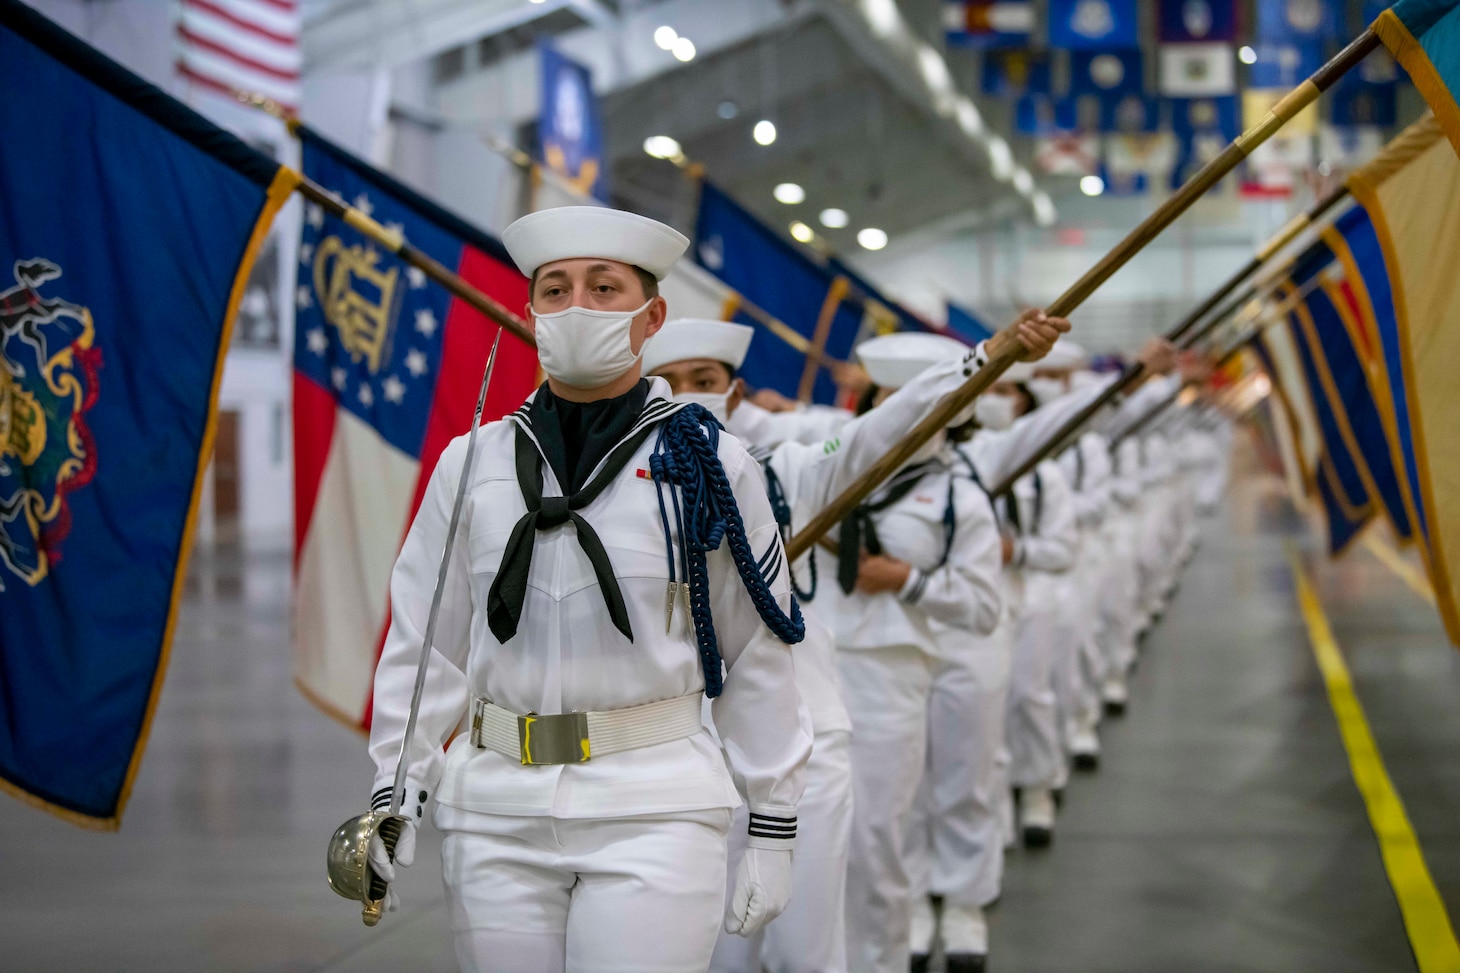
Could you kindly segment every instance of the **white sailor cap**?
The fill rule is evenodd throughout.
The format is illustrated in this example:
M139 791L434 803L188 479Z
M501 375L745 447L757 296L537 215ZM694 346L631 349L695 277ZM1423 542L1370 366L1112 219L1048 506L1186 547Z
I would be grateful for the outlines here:
M565 206L538 211L516 220L503 233L503 243L521 272L530 277L543 265L560 260L580 258L600 258L637 266L661 281L689 246L689 240L673 228L638 214L598 206Z
M709 359L722 362L734 369L739 369L743 363L754 334L753 327L724 321L703 319L676 319L666 323L661 330L648 341L643 352L643 369L646 374L652 374L668 364L689 359Z
M917 332L900 332L870 339L857 346L855 352L874 384L884 388L900 388L912 381L918 374L935 364L958 359L968 352L968 346L948 336Z
M1019 384L1027 382L1035 376L1035 369L1044 362L1028 362L1018 361L1013 364L1000 375L998 382Z
M1075 342L1065 337L1061 337L1056 341L1051 350L1045 357L1034 364L1036 368L1045 369L1074 369L1079 367L1087 361L1089 356L1086 350Z

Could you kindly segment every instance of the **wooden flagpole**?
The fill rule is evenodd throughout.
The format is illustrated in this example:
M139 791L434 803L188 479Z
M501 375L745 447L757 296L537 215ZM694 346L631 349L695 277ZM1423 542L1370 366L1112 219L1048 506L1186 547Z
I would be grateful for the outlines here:
M1282 98L1257 125L1245 131L1142 222L1128 236L1044 310L1052 317L1067 317L1105 281L1268 138L1380 44L1379 36L1368 29L1295 89ZM810 549L814 542L844 518L997 380L1022 355L1017 347L1005 347L919 423L904 438L798 532L787 544L787 553L793 560Z

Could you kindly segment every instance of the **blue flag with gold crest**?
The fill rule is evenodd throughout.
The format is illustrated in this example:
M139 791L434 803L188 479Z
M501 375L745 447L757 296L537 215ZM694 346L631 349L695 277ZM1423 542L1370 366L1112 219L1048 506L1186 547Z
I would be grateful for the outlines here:
M222 357L246 276L272 217L294 186L290 173L14 0L0 2L0 183L0 654L0 787L87 827L116 828L136 773L168 655L203 470L211 450Z

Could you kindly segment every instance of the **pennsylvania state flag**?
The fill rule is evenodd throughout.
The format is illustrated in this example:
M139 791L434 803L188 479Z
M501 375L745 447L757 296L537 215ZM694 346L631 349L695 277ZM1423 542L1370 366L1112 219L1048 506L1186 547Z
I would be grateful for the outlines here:
M242 286L272 217L294 186L295 176L13 0L0 0L0 281L0 787L90 828L116 828L137 770L167 659L190 543L199 485L212 446L218 380Z

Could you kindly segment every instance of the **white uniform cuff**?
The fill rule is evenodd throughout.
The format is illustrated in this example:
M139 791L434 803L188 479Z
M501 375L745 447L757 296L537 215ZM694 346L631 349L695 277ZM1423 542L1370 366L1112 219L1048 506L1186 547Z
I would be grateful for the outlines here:
M796 806L751 804L749 810L749 847L789 850L793 848L797 829L797 815Z
M899 600L908 604L916 604L922 596L926 587L928 577L927 573L915 567L910 567L907 580L898 593Z
M964 357L963 372L965 378L971 377L974 371L981 369L988 363L989 357L986 347L987 341L981 341Z
M424 818L424 811L429 801L430 795L429 789L419 781L408 777L405 786L400 808L400 814L419 822ZM370 807L372 811L388 811L391 801L391 790L394 780L393 774L390 778L382 778L377 780L371 794Z

